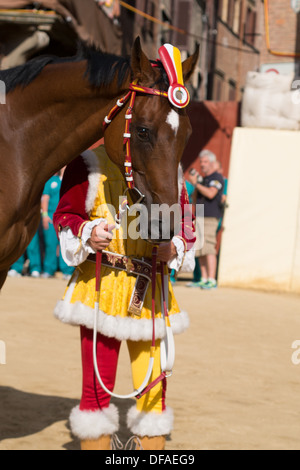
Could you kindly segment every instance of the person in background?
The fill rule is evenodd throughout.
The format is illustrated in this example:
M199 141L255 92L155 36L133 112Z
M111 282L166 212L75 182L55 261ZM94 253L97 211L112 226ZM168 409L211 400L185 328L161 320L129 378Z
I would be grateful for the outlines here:
M195 259L195 266L193 274L193 280L187 283L186 286L189 287L200 287L201 277L201 271L200 267L199 260L196 256ZM189 199L191 204L195 204L194 195L195 197L195 184L188 180L186 182L187 189L189 192ZM189 172L189 176L194 182L194 180L193 176L198 175L197 177L199 181L203 181L202 177L198 174L194 168L192 168Z
M63 169L48 180L44 188L41 202L42 220L45 250L43 265L43 271L42 278L49 278L54 276L58 268L62 273L65 280L69 279L74 271L74 268L68 266L63 259L60 250L58 239L53 224L53 215L58 205L60 197L60 190L64 169Z
M110 19L115 21L120 17L121 13L121 9L120 5L119 0L112 0L108 1L102 0L96 0L96 3L98 3L98 6L103 9L103 10Z
M217 237L216 238L219 221L222 217L222 199L224 188L224 180L222 175L216 171L216 155L209 150L205 149L199 154L201 171L203 175L203 181L197 172L190 177L192 183L194 183L197 191L197 195L196 204L204 204L204 221L200 217L196 217L196 241L195 245L196 257L199 257L199 261L201 270L201 280L198 285L203 289L211 289L217 287L216 275L217 267L217 255L216 251Z
M8 277L21 277L24 268L25 258L25 253L29 261L29 273L31 277L35 278L39 278L41 274L42 270L42 264L40 246L39 234L38 230L27 248L26 252L12 265L8 273Z
M223 219L224 213L226 207L227 195L228 179L224 177L222 164L221 163L220 161L216 161L215 167L215 171L222 175L224 180L224 186L223 193L221 198L221 202L222 216L219 221L218 227L217 229L217 233L221 230L222 226Z

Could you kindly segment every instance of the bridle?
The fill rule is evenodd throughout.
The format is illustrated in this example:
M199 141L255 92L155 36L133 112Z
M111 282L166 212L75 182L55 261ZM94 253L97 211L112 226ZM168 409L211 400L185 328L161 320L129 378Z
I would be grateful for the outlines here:
M161 381L172 375L172 370L175 358L175 349L174 340L167 307L168 302L167 298L168 294L168 276L165 272L165 263L160 262L160 271L162 286L162 314L164 319L166 330L165 336L161 341L161 367L162 373L148 385L153 369L156 338L155 335L155 302L157 271L157 245L154 244L152 254L152 336L150 352L150 358L147 373L141 385L138 389L127 395L119 395L114 393L107 389L101 378L98 367L97 360L97 323L100 304L100 291L102 256L102 251L98 251L96 255L96 295L94 321L93 353L94 367L96 376L102 388L110 395L114 397L126 399L135 397L140 398ZM122 218L124 215L128 206L127 192L134 191L138 193L138 200L136 204L141 203L145 197L135 185L133 174L131 148L130 144L131 138L131 133L130 128L133 116L133 110L137 94L150 95L165 97L175 106L182 108L188 105L189 99L188 92L184 85L178 82L178 74L176 71L176 61L177 57L173 60L169 58L170 50L174 46L166 45L161 47L159 52L168 75L170 83L168 92L142 86L135 81L130 84L128 93L117 101L116 105L114 106L105 118L103 124L104 132L122 108L129 100L129 105L125 114L125 129L123 134L125 149L125 155L124 164L127 187L125 191L123 200L119 207L118 213L115 217L116 227L120 228ZM182 94L182 99L175 94L179 92ZM175 72L172 68L175 62Z
M118 100L116 104L105 118L103 124L103 130L105 131L114 118L121 110L125 104L129 101L129 105L125 114L125 129L123 135L124 140L122 145L125 145L125 158L124 162L125 172L125 179L127 184L128 190L135 190L138 194L139 198L137 203L140 203L145 197L135 185L133 176L131 148L130 141L131 143L131 135L130 128L133 115L133 110L137 93L148 95L160 96L168 98L168 93L160 90L145 87L137 85L136 82L132 82L129 86L129 92L122 98Z
M120 111L123 107L125 103L129 101L129 106L125 114L125 130L123 135L125 148L125 159L124 163L125 169L125 177L127 184L129 190L134 190L138 193L139 199L137 203L141 202L145 196L136 188L133 177L132 160L130 141L131 137L130 127L133 115L133 110L137 93L145 95L150 95L159 96L167 98L172 105L180 109L184 108L189 104L190 96L188 91L183 82L183 76L180 51L176 48L169 44L160 47L159 53L162 64L168 76L169 82L168 92L139 85L136 80L129 85L129 91L125 96L118 100L116 104L104 119L103 126L103 130L105 131L114 118ZM158 60L151 64L153 67L158 67Z

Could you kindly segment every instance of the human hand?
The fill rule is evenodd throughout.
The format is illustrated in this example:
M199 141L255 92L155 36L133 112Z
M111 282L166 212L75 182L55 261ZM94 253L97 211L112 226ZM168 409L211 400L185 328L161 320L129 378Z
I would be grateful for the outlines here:
M188 178L192 185L193 183L194 187L197 183L197 178L199 177L199 173L195 170L196 171L192 174L189 173Z
M88 242L91 247L95 252L100 251L108 247L113 237L113 236L112 232L116 225L112 224L108 224L105 222L101 222L101 223L93 228L91 235L91 237L88 241Z
M158 258L160 261L167 262L171 260L177 256L177 253L176 248L173 242L171 240L170 242L162 243L158 246L157 253Z
M52 219L47 215L43 215L42 220L43 229L46 230L50 229L49 228L49 225L54 223L53 222Z

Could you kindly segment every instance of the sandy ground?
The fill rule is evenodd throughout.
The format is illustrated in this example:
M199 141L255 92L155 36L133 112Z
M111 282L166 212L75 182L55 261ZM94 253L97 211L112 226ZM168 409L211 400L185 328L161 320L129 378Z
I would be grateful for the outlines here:
M167 442L167 450L238 449L300 449L300 367L292 363L292 343L300 337L300 296L223 288L210 292L187 288L181 279L175 287L180 306L190 312L191 327L187 333L176 337L176 362L173 375L168 381L168 405L174 409L175 419L174 429ZM0 366L0 450L79 450L79 442L69 433L68 418L70 411L80 400L81 377L78 328L63 325L53 318L52 310L65 289L65 281L59 280L8 279L1 294L0 339L6 343L7 363ZM132 390L126 347L122 347L116 392L127 393ZM120 436L123 442L130 436L125 423L126 410L133 404L133 400L113 400L118 407L122 418Z

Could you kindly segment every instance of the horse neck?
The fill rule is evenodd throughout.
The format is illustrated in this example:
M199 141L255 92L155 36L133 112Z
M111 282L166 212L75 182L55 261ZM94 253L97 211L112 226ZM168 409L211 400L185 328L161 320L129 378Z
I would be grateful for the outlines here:
M39 143L31 149L29 145L27 157L28 163L32 168L33 158L39 172L39 176L43 183L49 179L53 174L66 165L97 141L103 137L103 121L109 110L115 103L117 98L125 94L130 80L119 90L115 82L109 89L98 89L91 87L84 76L87 63L79 63L54 65L47 67L36 81L35 86L31 85L21 93L28 92L27 103L37 102L31 109L24 136L26 142Z

